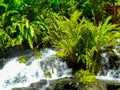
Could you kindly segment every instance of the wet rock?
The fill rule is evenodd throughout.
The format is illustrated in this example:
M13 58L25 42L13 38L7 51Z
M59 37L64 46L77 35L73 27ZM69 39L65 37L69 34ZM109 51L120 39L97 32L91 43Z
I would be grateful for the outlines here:
M107 70L106 66L101 66L100 75L105 75L103 76L107 75Z
M107 89L108 90L120 90L120 82L114 81L103 81L106 83Z
M44 87L47 83L47 80L43 79L43 80L38 81L40 82L33 83L29 86L32 88L40 88Z
M8 59L2 58L0 58L0 69L2 69L4 65L8 62Z
M84 85L82 83L78 85L77 86L77 81L76 83L72 81L75 80L71 77L68 78L67 76L66 78L56 79L58 80L53 80L49 81L50 86L48 87L46 87L43 89L43 85L44 87L47 83L47 81L43 79L44 80L39 80L41 81L33 83L28 87L17 88L13 88L12 90L120 90L120 83L114 83L106 81L98 80L95 81L95 82Z
M74 86L70 85L71 78L62 78L57 80L51 80L49 82L50 85L49 86L46 86L47 85L47 81L43 79L43 80L41 80L38 82L33 83L29 87L13 88L12 90L77 90L77 88L74 87ZM43 89L43 87L45 88ZM44 86L45 86L45 87Z
M24 87L14 88L11 90L41 90L41 88L43 88L47 83L48 82L44 79L42 80L41 80L38 82L36 82L29 85L31 86L28 87Z
M120 90L120 85L107 85L107 90Z
M105 82L98 80L95 81L95 82L87 84L88 85L81 85L81 87L78 87L78 90L107 90L107 86Z
M15 46L17 47L13 47L9 49L8 48L7 54L7 58L10 57L17 57L23 55L32 51L31 49L26 47L20 46Z
M32 88L14 88L11 90L36 90L38 89Z
M116 62L120 61L119 60L118 56L116 55L110 55L109 60L110 69L117 68L118 68L118 66Z
M0 59L0 69L2 69L4 64L4 63L3 59Z
M72 77L68 78L64 78L57 80L54 81L50 84L53 88L53 90L107 90L107 84L105 82L98 80L95 81L95 82L87 84L86 85L81 83L79 85L78 82L74 82L74 78Z
M54 90L77 90L77 88L76 87L72 85L72 78L71 78L65 77L67 78L62 78L57 80L51 81L53 82L49 85L53 87L51 88Z

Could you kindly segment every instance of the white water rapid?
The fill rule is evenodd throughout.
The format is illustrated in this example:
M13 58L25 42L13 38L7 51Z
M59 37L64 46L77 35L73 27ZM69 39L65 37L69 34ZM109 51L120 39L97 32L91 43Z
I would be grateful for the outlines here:
M16 87L26 87L30 85L31 83L40 81L42 79L50 80L57 79L65 77L70 77L72 74L72 69L69 69L67 66L66 62L62 62L60 59L55 57L54 54L58 51L50 49L44 49L46 50L41 50L41 58L39 59L35 59L33 55L34 55L34 52L32 52L28 54L26 54L26 57L29 59L26 64L20 64L18 58L19 57L11 58L10 59L4 66L0 71L0 90L9 90ZM44 87L39 90L44 90L45 87L49 85L49 82L46 83L48 84ZM45 76L45 73L50 74L47 76Z
M116 45L114 49L112 49L114 53L115 53L117 57L115 58L114 56L112 60L111 58L111 57L108 52L105 52L101 54L102 60L101 59L101 64L102 66L100 71L97 75L96 78L107 82L118 83L120 83L120 50L119 52L120 48L120 45ZM112 64L111 62L112 61Z

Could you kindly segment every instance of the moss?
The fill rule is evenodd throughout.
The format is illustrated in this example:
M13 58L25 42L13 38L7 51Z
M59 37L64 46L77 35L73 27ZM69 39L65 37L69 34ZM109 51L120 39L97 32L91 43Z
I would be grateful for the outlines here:
M61 50L59 50L56 54L56 56L62 58L66 56L65 52Z
M57 80L51 81L53 82L49 85L52 86L53 90L107 90L107 86L105 82L101 81L96 79L96 80L93 81L95 82L89 82L89 84L84 84L77 81L76 80L74 76L72 77L66 78L62 78Z
M89 70L84 70L82 69L78 71L75 73L75 76L79 83L88 84L94 82L96 79L94 75L95 74L90 73Z
M35 50L34 57L37 59L41 58L41 52L39 50Z
M51 72L50 71L46 71L45 73L44 71L44 76L50 78L52 78Z
M24 56L20 56L19 59L19 63L26 63L27 61L26 56L22 55Z
M77 88L73 85L72 78L70 77L65 77L67 78L63 78L56 80L52 81L51 85L54 90L77 90Z

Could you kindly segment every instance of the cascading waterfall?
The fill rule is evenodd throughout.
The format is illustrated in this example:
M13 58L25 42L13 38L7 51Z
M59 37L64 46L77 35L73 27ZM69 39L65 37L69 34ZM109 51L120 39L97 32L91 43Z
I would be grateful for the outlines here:
M107 81L117 83L115 82L120 83L120 54L119 49L120 51L120 46L118 45L117 44L113 50L114 52L117 56L116 60L115 61L115 57L113 61L114 61L114 62L110 64L110 54L109 56L108 52L105 52L101 54L102 60L101 59L101 64L102 66L100 71L97 75L96 78L104 81Z
M39 80L46 79L47 81L61 78L66 77L70 77L72 74L72 69L69 69L67 66L66 62L61 61L60 58L57 58L53 55L58 51L50 49L46 49L41 51L41 58L39 59L35 59L33 55L35 53L33 52L32 52L26 55L26 56L29 60L25 63L26 64L22 63L20 65L18 57L12 58L10 58L9 63L8 61L0 71L0 90L9 90L16 87L26 87L30 85L31 83L41 81ZM47 84L39 90L45 90L43 89L49 85L49 82L47 82ZM46 76L45 74L46 72Z

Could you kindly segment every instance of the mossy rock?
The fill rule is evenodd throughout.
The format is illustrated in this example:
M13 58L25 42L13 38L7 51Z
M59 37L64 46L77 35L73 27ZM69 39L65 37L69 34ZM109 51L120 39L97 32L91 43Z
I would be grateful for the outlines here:
M84 84L80 83L81 84L77 85L79 83L75 81L74 83L74 80L76 80L72 77L69 78L64 78L52 81L52 83L50 85L52 86L53 90L107 90L107 84L104 82L99 80L95 80L94 82L88 84Z
M37 59L41 58L41 52L39 50L35 50L34 56L36 60Z
M50 78L52 78L51 72L50 71L46 71L45 73L44 71L44 76Z
M77 88L73 86L72 82L72 78L68 77L64 78L63 78L56 80L52 81L52 83L50 85L52 86L53 90L77 90Z
M74 78L72 77L67 77L63 78L55 80L51 80L50 82L50 86L45 89L46 90L120 90L120 84L110 83L109 83L105 81L97 80L97 78L94 82L87 84L82 84L82 83L77 86L75 82L73 82ZM14 88L11 90L38 90L43 87L43 86L47 84L47 81L45 80L41 80L38 82L33 83L28 87Z
M44 79L43 79L38 82L31 83L30 86L26 87L17 87L10 90L40 90L40 88L43 88L47 83L48 82ZM50 88L49 90L51 90ZM45 90L46 90L46 89L45 88Z
M19 63L26 63L27 61L26 56L22 55L24 56L20 56L19 59Z
M106 83L98 80L96 80L93 82L85 85L81 85L82 87L83 88L79 87L78 86L78 90L107 90L107 88Z

